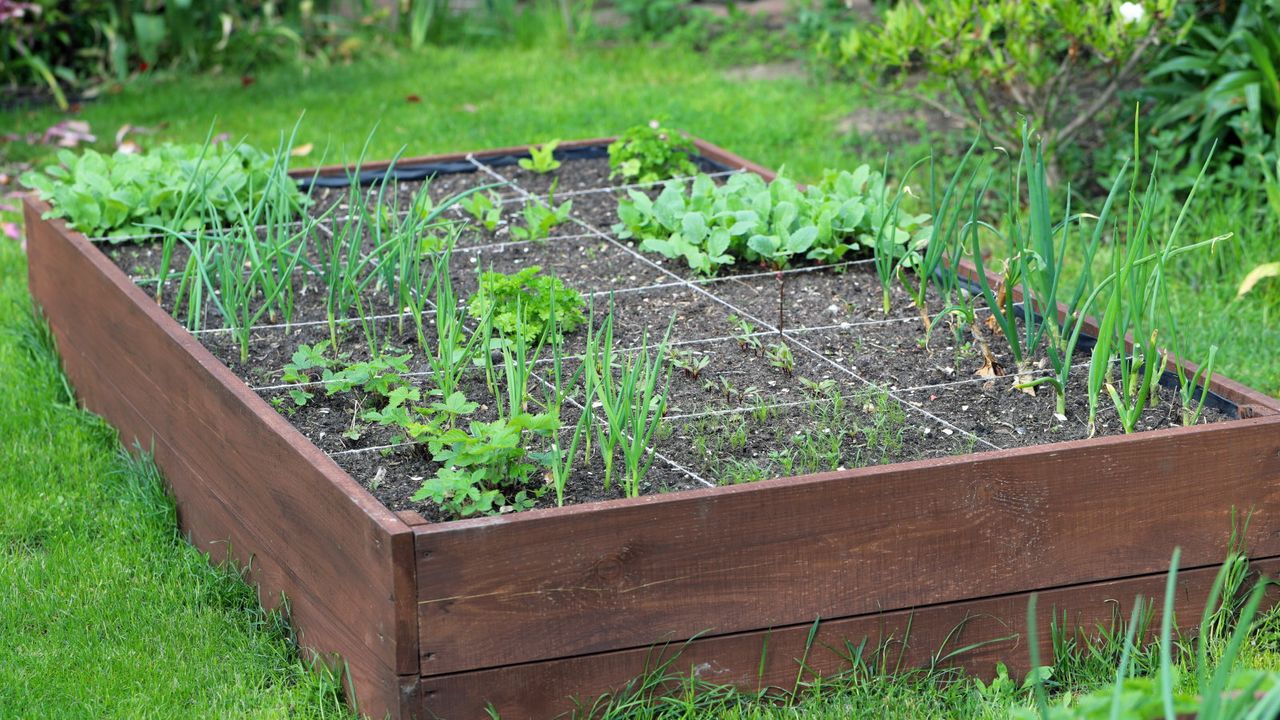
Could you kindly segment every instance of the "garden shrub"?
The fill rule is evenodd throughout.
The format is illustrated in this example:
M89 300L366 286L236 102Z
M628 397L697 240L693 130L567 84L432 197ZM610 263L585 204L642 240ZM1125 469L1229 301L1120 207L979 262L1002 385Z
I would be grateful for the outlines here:
M1260 167L1269 174L1277 159L1276 144L1280 129L1280 85L1276 81L1280 66L1280 5L1262 0L1246 0L1230 8L1225 5L1206 8L1197 3L1185 3L1179 6L1179 20L1186 24L1178 40L1163 51L1158 64L1149 71L1141 94L1152 111L1149 123L1167 163L1185 169L1188 183L1216 145L1217 167L1241 175L1238 180L1256 179ZM1241 173L1228 168L1244 168Z
M1144 63L1154 57L1153 47L1175 36L1174 0L1114 3L1109 0L998 0L924 0L898 3L885 13L883 24L856 27L839 42L835 60L847 71L865 72L888 81L890 87L947 114L966 118L974 127L981 126L995 142L1007 148L1018 147L1022 116L1033 120L1051 151L1102 125L1122 89L1145 70Z

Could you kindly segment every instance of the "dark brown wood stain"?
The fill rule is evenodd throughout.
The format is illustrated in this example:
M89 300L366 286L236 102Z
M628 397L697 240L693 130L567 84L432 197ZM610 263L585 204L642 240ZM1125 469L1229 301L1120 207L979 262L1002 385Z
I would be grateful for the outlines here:
M215 562L230 558L246 566L268 606L285 594L302 643L322 656L343 658L362 711L372 716L478 718L491 700L505 718L543 718L571 708L568 698L611 691L643 671L667 641L675 647L696 636L676 667L747 686L794 683L796 660L816 617L823 646L901 635L913 617L907 662L920 663L960 624L966 642L992 640L961 660L986 673L996 657L1016 661L1028 593L1041 591L1042 629L1052 607L1087 625L1110 617L1111 601L1160 594L1171 549L1182 546L1180 618L1193 618L1225 548L1232 511L1251 512L1249 548L1264 569L1277 570L1280 536L1280 402L1216 375L1212 388L1254 417L1193 427L932 460L441 524L426 524L416 512L390 512L217 361L80 234L40 217L48 206L29 196L24 200L30 248L30 286L57 336L64 363L84 405L120 428L122 441L152 448L177 500L182 528ZM703 155L771 177L769 171L699 140ZM821 672L840 670L838 656L823 648L810 661ZM765 637L771 649L763 675L757 675Z

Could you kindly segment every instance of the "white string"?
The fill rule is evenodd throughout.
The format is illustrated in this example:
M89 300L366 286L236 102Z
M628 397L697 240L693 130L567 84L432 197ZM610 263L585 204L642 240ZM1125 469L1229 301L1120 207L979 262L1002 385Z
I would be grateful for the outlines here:
M769 323L741 309L698 286L686 281L686 285L691 289L726 307L745 319L758 323L761 327L772 330L796 343L802 351L837 369L864 384L875 387L881 387L825 356L794 337L788 332L779 330ZM892 391L881 388L891 397L907 408L921 414L942 425L971 438L977 442L997 451L1000 447L939 417L928 411L905 402ZM683 279L579 218L571 216L570 220L588 229L607 241L613 243L647 264L678 280ZM500 180L507 180L489 168L480 164L472 157L468 156L469 160L490 175ZM516 184L511 185L531 200L542 202Z

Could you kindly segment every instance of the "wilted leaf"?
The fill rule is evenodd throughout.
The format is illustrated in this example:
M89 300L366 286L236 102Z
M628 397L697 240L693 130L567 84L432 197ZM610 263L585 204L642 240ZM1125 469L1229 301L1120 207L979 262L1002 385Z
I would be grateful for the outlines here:
M1262 280L1268 278L1280 277L1280 262L1264 263L1252 269L1241 283L1236 296L1240 297L1248 293Z

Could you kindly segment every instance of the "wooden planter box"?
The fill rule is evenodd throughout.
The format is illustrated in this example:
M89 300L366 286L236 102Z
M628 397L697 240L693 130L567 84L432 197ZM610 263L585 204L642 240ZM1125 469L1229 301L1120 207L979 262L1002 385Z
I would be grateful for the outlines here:
M283 593L302 645L345 662L360 709L371 716L477 718L489 702L506 718L547 718L572 707L569 695L592 700L678 651L676 667L717 682L791 687L815 619L819 630L805 661L815 672L839 672L846 642L893 640L908 664L978 642L988 642L951 660L988 673L997 659L1025 664L1025 615L1029 593L1037 591L1044 638L1053 612L1083 626L1110 620L1117 600L1127 609L1136 593L1159 597L1172 549L1182 546L1181 618L1193 617L1224 555L1233 509L1251 513L1248 546L1260 568L1280 569L1280 402L1216 375L1212 390L1239 408L1241 419L1201 426L962 456L438 524L388 510L227 369L79 233L40 216L48 206L29 196L24 200L30 251L30 288L55 331L67 371L85 405L119 427L122 441L152 448L177 500L181 526L200 550L247 566L265 604L276 604ZM703 155L730 165L771 173L701 141Z

